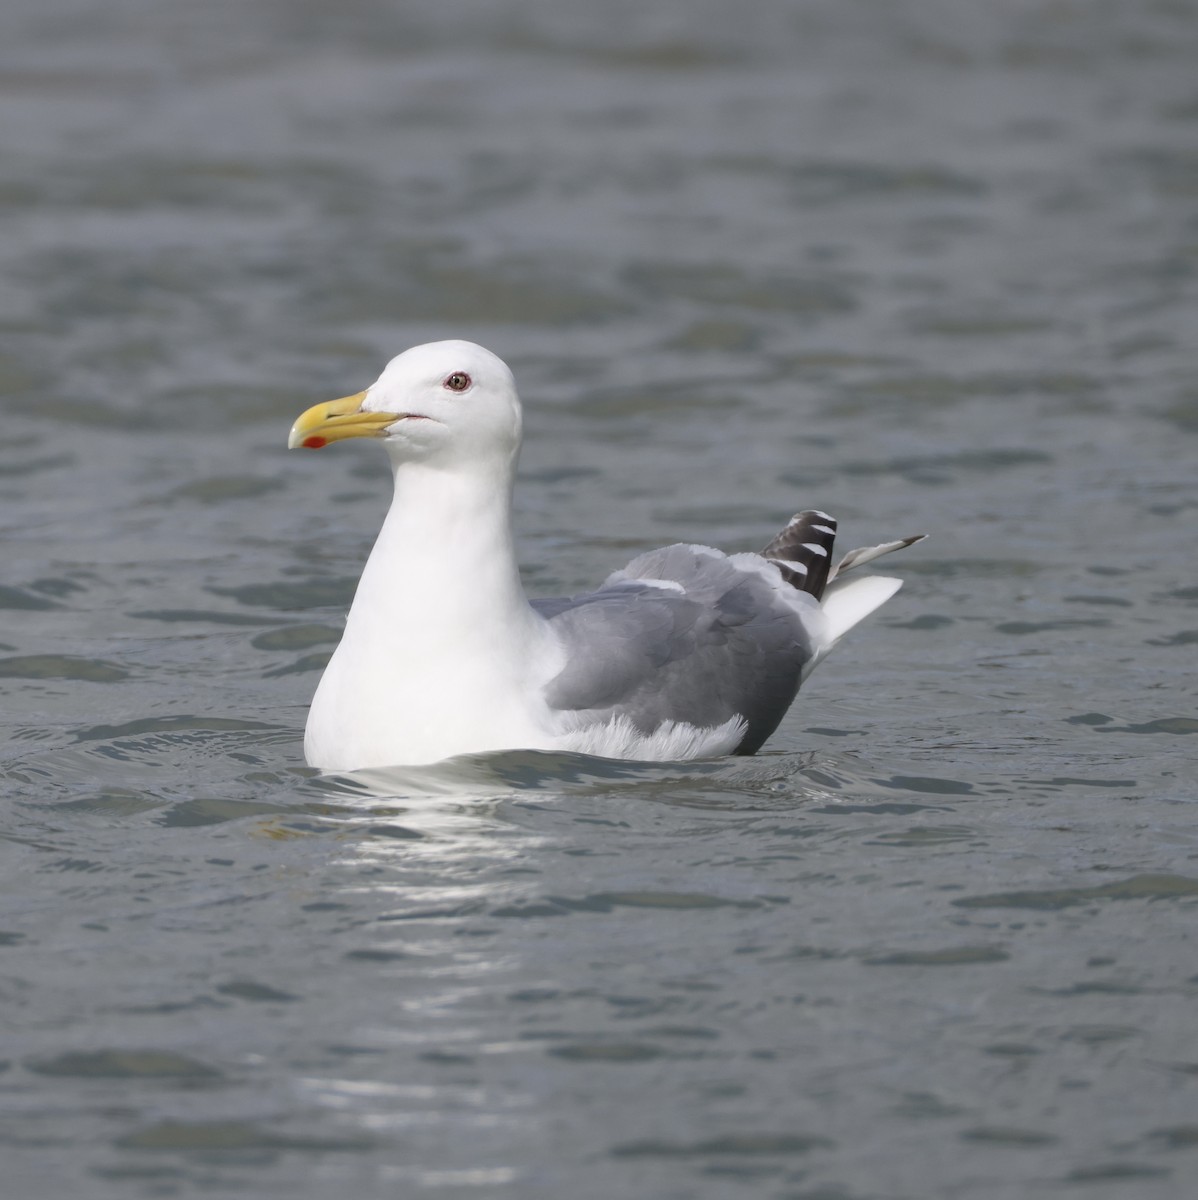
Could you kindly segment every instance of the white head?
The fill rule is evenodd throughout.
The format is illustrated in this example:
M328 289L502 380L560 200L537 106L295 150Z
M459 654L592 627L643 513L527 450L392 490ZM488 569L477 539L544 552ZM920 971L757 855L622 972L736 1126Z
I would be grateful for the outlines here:
M288 447L320 448L332 441L365 436L382 438L394 463L416 460L448 466L491 461L512 462L521 442L521 409L512 374L505 363L487 349L470 342L453 340L415 346L391 360L375 383L359 394L309 408L292 426Z

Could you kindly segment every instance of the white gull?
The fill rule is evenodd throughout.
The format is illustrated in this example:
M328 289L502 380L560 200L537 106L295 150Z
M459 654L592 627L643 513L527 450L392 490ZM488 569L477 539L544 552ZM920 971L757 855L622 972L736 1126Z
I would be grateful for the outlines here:
M833 566L836 521L819 511L799 512L762 552L727 555L703 545L674 545L642 554L592 592L567 599L527 600L515 560L510 504L523 423L512 372L495 354L467 341L445 341L415 347L396 357L367 391L309 409L293 424L288 446L316 448L350 437L381 438L394 470L394 500L363 571L342 637L312 700L304 742L308 764L327 771L437 762L459 754L521 748L574 751L615 758L671 760L753 753L774 732L807 675L846 632L897 592L902 581L877 575L843 579L845 570L921 539L921 535L853 551Z

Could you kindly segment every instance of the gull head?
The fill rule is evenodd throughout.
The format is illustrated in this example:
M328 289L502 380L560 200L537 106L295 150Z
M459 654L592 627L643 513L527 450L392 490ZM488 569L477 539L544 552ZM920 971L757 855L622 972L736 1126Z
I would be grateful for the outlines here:
M357 437L381 438L395 464L417 459L448 466L497 459L510 461L520 447L521 411L512 373L504 362L485 348L470 342L453 340L415 346L390 361L376 382L363 392L311 407L298 418L289 433L288 448L320 449L332 442Z

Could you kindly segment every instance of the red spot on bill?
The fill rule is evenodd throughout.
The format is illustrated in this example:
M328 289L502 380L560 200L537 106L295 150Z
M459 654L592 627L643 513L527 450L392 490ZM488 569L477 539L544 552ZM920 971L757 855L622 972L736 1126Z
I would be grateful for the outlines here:
M315 449L323 448L328 444L325 438L317 436L310 436L303 440L302 445L304 448Z

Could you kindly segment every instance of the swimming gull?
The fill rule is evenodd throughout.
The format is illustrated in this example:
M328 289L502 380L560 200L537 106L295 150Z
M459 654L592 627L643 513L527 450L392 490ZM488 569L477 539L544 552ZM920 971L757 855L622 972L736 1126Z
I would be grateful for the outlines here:
M836 521L820 511L802 511L759 553L726 554L703 545L674 545L641 554L594 591L567 599L527 600L512 545L511 498L523 416L512 373L496 355L468 341L445 341L415 347L392 359L374 385L355 395L311 407L293 424L288 445L317 449L347 438L379 437L389 455L394 475L394 499L360 579L343 635L316 690L307 721L304 753L310 765L328 771L429 763L465 753L522 748L574 751L614 758L672 760L754 753L774 731L809 673L847 631L892 596L902 581L876 576L842 578L848 569L921 539L914 536L854 551L832 565Z

